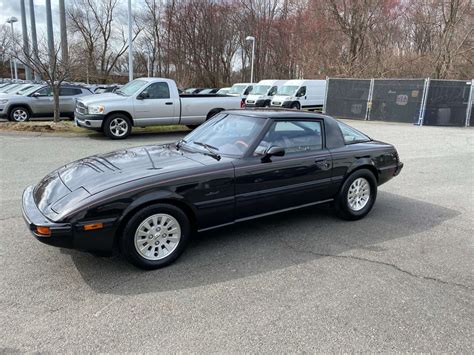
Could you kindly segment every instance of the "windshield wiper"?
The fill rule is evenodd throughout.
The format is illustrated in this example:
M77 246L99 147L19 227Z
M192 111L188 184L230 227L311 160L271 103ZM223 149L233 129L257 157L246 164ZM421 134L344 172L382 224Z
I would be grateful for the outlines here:
M123 96L128 96L123 92L124 91L118 90L114 92L117 94Z
M194 141L192 142L195 144L203 147L210 153L209 155L213 157L217 160L219 161L221 158L221 157L216 151L220 150L218 148L208 144L200 142Z
M182 139L176 142L176 149L179 150L183 144L187 143L188 142L184 139Z

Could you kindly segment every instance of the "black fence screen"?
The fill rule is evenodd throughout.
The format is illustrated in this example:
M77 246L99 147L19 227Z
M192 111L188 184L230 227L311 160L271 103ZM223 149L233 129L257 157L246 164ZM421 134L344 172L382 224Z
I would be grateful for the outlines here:
M473 103L471 107L470 120L470 124L468 125L473 126L474 126L474 105Z
M366 116L367 104L370 88L370 84L371 80L367 79L328 79L325 112L327 114L338 118L357 119L364 120Z
M429 88L426 103L423 125L452 126L464 126L466 121L466 115L469 102L469 97L471 86L471 81L439 80L430 80Z
M423 91L425 83L424 79L418 80L396 79L375 79L373 84L372 103L369 116L369 120L378 120L396 122L418 123L419 118L422 107Z

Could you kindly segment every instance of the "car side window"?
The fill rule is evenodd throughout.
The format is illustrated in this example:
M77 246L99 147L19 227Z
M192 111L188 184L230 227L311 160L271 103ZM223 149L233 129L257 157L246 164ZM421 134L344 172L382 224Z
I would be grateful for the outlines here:
M82 93L81 89L73 88L60 88L59 96L73 96L78 95Z
M146 99L166 99L170 98L170 93L168 84L164 82L158 82L150 85L146 88L143 90L142 94L144 94Z
M297 97L301 97L306 95L306 86L302 86L304 87L301 87L298 91L296 95Z
M50 87L46 87L41 89L35 92L37 93L38 94L40 95L38 96L52 96L52 89Z
M250 86L245 90L243 95L249 95L249 94L253 88L253 86Z
M269 90L268 95L269 96L274 96L276 94L277 90L277 86L274 86Z
M343 135L345 144L357 143L362 142L366 142L372 140L367 136L365 135L353 128L341 122L337 122L340 128Z
M254 156L263 155L267 149L273 146L281 147L285 149L285 154L291 154L310 151L317 151L322 149L322 135L321 122L304 120L300 121L296 120L288 120L286 121L278 121L274 122L256 149L255 148Z

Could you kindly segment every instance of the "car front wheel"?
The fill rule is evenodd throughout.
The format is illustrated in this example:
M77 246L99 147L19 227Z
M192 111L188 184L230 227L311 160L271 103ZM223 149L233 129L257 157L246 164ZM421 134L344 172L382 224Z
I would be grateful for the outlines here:
M131 131L131 122L129 118L124 115L119 114L115 114L106 118L105 123L104 121L103 128L104 134L108 137L112 139L125 139L130 135Z
M121 253L133 264L144 269L157 269L168 265L175 261L181 254L184 250L189 240L191 231L189 220L185 213L175 206L166 204L158 204L146 207L133 216L126 225L121 240Z
M365 217L370 211L375 203L377 192L377 181L374 175L370 170L364 169L360 169L351 174L345 181L335 201L335 206L337 214L342 218L348 220L356 220Z
M10 119L11 121L20 122L25 122L29 120L30 119L30 115L28 110L26 108L22 107L14 107L10 112Z

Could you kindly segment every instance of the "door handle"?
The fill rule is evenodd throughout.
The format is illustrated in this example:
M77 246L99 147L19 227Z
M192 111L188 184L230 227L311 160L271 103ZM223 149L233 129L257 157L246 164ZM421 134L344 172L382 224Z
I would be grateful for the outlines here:
M315 162L318 167L323 170L327 170L331 168L331 162L326 159L322 159L320 160L316 160Z
M173 105L173 102L167 102L164 104L169 105Z

